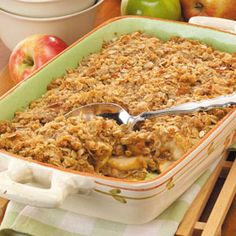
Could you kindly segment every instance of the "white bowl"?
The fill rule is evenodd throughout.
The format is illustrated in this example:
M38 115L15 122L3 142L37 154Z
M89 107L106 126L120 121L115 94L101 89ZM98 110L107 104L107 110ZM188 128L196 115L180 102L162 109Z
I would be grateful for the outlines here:
M12 14L6 11L0 10L0 36L5 45L11 50L13 50L17 43L29 36L33 34L50 34L55 35L64 40L69 45L88 32L93 28L96 15L97 8L104 0L99 0L96 4L89 8L83 11L72 14L59 17L47 18L37 18L25 17L17 15Z
M201 16L198 16L190 18L189 23L194 24L216 28L223 30L228 31L232 33L236 33L236 21L222 18L214 17Z
M30 17L53 17L71 14L77 12L84 10L90 7L95 4L96 0L0 0L0 9L7 11L14 14Z

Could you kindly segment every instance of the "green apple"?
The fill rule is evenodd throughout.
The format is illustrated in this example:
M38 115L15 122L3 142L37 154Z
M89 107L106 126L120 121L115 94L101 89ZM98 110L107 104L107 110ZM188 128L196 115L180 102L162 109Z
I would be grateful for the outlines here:
M121 14L124 15L138 15L154 17L167 19L174 20L180 20L181 16L181 8L180 1L178 0L122 0L121 7Z

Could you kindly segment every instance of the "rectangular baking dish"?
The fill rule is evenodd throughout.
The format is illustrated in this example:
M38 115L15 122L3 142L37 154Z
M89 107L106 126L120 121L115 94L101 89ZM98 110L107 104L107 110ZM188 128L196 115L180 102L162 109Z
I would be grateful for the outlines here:
M23 158L0 150L0 196L12 200L38 207L53 208L57 207L78 213L128 224L140 224L150 221L156 217L172 203L208 168L210 164L220 159L225 155L227 147L231 144L235 137L236 117L236 110L229 114L194 147L165 171L155 178L149 180L136 182L70 171L34 161L27 161ZM31 102L44 94L49 83L55 78L64 74L67 69L76 67L79 61L90 54L99 51L104 40L108 41L117 36L137 31L142 31L165 40L173 36L196 39L211 45L216 49L228 52L236 52L236 35L204 27L196 26L184 23L139 17L119 17L111 20L102 25L78 41L30 77L13 88L0 99L0 119L11 119L15 111L23 109Z

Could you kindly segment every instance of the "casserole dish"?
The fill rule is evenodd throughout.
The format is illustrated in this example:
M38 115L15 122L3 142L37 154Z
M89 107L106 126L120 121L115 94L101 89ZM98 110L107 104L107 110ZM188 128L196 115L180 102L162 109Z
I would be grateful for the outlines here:
M128 224L139 224L147 222L155 218L174 201L215 161L223 156L234 138L236 112L233 110L223 119L195 146L165 171L158 176L149 180L133 182L109 177L105 177L61 169L49 165L26 160L3 151L0 152L0 196L27 204L40 207L57 207L83 214ZM11 119L15 111L23 109L32 101L44 94L48 85L54 78L62 75L67 69L75 67L82 58L100 50L103 42L112 39L116 36L137 31L142 31L165 40L173 36L195 39L211 44L214 48L228 52L236 52L236 35L206 28L190 25L183 23L137 17L124 17L113 19L90 33L77 42L29 78L15 87L0 99L0 120Z

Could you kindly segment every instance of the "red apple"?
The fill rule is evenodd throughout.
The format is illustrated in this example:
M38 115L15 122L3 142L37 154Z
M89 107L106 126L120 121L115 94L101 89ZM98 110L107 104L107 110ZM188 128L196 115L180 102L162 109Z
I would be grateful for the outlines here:
M23 80L44 64L66 48L68 46L64 41L57 37L52 35L44 35L39 34L33 35L28 37L19 43L17 45L12 52L10 56L9 63L9 72L11 77L13 81L17 83Z
M181 0L182 9L183 15L186 20L194 16L211 16L215 17L226 18L234 20L236 20L236 4L235 0Z

